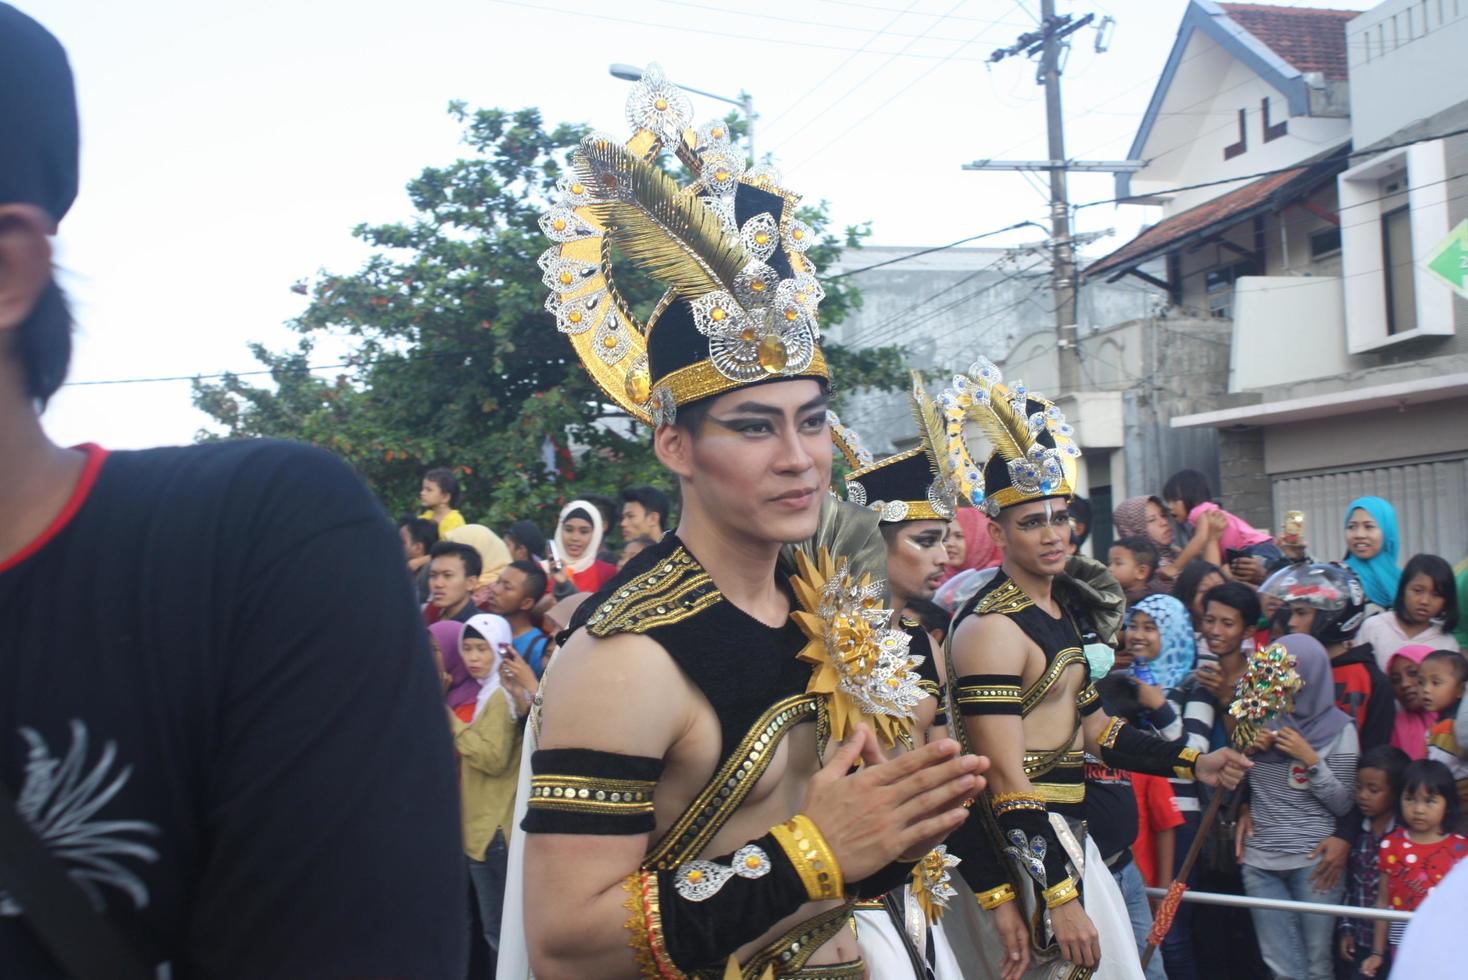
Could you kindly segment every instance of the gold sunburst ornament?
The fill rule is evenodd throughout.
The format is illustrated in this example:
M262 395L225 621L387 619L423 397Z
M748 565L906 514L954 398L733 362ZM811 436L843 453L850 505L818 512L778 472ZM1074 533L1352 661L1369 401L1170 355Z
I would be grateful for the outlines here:
M826 698L832 737L839 741L849 738L863 721L869 724L886 748L895 745L900 735L909 735L917 706L925 696L914 669L923 659L908 652L910 636L890 626L892 611L881 607L885 590L882 583L872 583L867 575L855 580L845 559L836 562L823 548L814 561L803 552L797 553L798 574L790 580L801 608L792 615L809 640L796 657L814 666L807 692Z

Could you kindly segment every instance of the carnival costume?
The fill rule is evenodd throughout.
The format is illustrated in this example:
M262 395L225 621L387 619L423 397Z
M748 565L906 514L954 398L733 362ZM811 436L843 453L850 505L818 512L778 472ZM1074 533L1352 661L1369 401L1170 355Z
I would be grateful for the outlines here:
M950 841L931 852L915 866L910 880L886 895L858 901L855 912L857 937L871 976L884 978L933 977L937 980L960 980L966 975L954 955L940 920L957 895L954 870L962 860ZM851 469L844 482L848 502L868 508L882 524L952 520L958 503L953 483L941 475L940 461L929 442L878 461L862 446L859 436L833 414L829 417L833 440ZM935 658L926 655L917 668L922 689L937 700L933 728L943 729L947 724L941 683ZM903 616L899 627L911 638L910 650L928 652L931 642L920 623ZM915 397L913 403L920 430L926 404Z
M882 608L885 552L872 515L832 499L824 501L816 539L785 550L775 577L791 600L792 616L778 628L761 623L729 602L675 532L640 553L609 584L582 605L569 628L601 639L630 633L658 643L713 708L721 738L714 774L657 839L625 882L628 940L646 977L857 978L866 975L862 961L810 966L808 959L850 922L853 904L863 895L882 895L910 876L912 864L894 864L859 882L847 882L818 828L799 813L728 854L709 854L709 843L740 807L794 728L814 723L818 754L867 723L887 746L910 741L913 710L925 695L906 633L889 628L890 611ZM815 237L770 167L747 169L721 121L689 130L687 96L651 65L628 98L627 115L635 135L625 144L599 133L583 139L542 227L554 244L539 260L551 294L546 304L599 388L629 414L650 425L672 424L680 409L741 387L797 378L830 380L815 328L821 288L804 253ZM526 834L641 835L656 829L654 805L664 761L586 748L537 749L540 703L531 715L519 811ZM524 853L512 848L500 971L507 978L527 976L520 888ZM632 266L666 290L644 323L638 319L616 282ZM811 901L828 904L739 963L733 955ZM658 165L663 151L673 153L696 178L684 189ZM556 685L553 667L542 684L542 696Z
M1121 892L1085 831L1084 752L1076 743L1084 718L1102 707L1092 682L1107 673L1112 659L1111 643L1122 620L1124 597L1117 583L1098 562L1075 556L1053 583L1053 596L1063 615L1052 619L1002 570L959 609L945 644L951 728L965 751L974 751L963 719L986 715L1030 716L1073 666L1087 673L1074 704L1074 722L1069 735L1055 744L1024 745L1022 762L1031 792L980 793L958 838L979 832L999 859L966 859L959 868L982 910L991 911L1008 902L1019 902L1030 932L1032 959L1028 975L1049 977L1142 976ZM1079 454L1061 411L1017 382L1006 387L996 366L982 359L940 394L933 408L946 440L945 471L961 494L995 518L1006 508L1032 502L1071 497L1073 458ZM952 641L966 617L1005 615L1043 652L1045 668L1029 685L1019 675L957 674ZM1197 751L1157 740L1113 718L1099 741L1102 760L1109 766L1170 777L1193 778ZM1060 960L1048 911L1080 898L1100 935L1101 965L1095 972ZM975 422L994 449L981 469L968 448L966 427ZM1002 949L989 915L978 916L980 948ZM998 961L987 964L985 974L998 976Z

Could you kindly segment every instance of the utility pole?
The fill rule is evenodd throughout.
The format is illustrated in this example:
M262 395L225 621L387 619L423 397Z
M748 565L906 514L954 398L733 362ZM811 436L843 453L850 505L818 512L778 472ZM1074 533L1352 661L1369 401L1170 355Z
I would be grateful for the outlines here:
M1053 248L1052 285L1055 302L1060 388L1062 393L1067 394L1079 390L1081 378L1077 328L1078 312L1078 294L1074 245L1072 241L1066 170L1063 166L1050 168L1051 216ZM1051 28L1055 18L1055 0L1041 0L1042 21L1046 29L1041 66L1046 106L1048 153L1051 160L1066 161L1059 64L1061 47L1056 30Z
M994 51L989 60L993 64L1015 55L1039 56L1037 83L1045 87L1048 161L1007 161L982 160L963 166L969 170L1048 170L1050 186L1052 289L1056 304L1055 316L1060 386L1059 394L1070 394L1082 387L1078 343L1078 281L1067 189L1068 170L1114 172L1141 169L1142 161L1068 161L1065 154L1060 78L1062 56L1068 44L1064 39L1092 22L1093 13L1075 20L1069 15L1056 15L1054 0L1041 0L1041 23L1035 31L1022 34L1012 46Z

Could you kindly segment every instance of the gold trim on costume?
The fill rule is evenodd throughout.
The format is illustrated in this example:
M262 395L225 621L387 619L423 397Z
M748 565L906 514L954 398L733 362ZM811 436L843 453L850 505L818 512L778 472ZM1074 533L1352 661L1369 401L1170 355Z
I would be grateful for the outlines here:
M977 894L976 898L981 908L988 910L993 910L1004 904L1017 898L1016 892L1010 883L1005 883L996 887Z
M1093 683L1085 685L1076 697L1076 706L1083 712L1093 704L1099 702L1100 698L1099 694L1096 690Z
M1079 889L1073 878L1068 877L1060 882L1044 890L1042 895L1047 909L1053 909L1079 897Z
M756 980L767 967L774 967L776 976L782 980L798 978L833 978L864 975L860 974L815 972L817 971L849 969L852 964L838 964L806 968L809 958L852 920L852 902L847 902L816 915L788 931L761 949L742 968L744 980Z
M830 847L816 825L804 814L797 814L788 821L771 828L771 833L791 861L805 886L808 898L812 901L823 901L841 898L844 893L844 880L838 863Z
M1012 486L1001 488L988 495L987 499L993 501L1000 509L1011 506L1032 501L1060 497L1072 497L1072 492L1067 482L1062 481L1056 489L1048 493L1043 492L1028 494Z
M1174 772L1177 778L1185 780L1191 780L1196 778L1196 763L1200 753L1196 748L1186 747L1179 752L1179 758L1185 765L1174 765Z
M1021 704L1021 687L1017 685L962 685L957 687L955 698L958 705L1006 704Z
M642 976L656 980L683 980L685 974L675 966L667 950L660 913L657 874L636 871L624 880L623 887L628 896L623 905L631 914L624 925L629 933L628 945L634 952Z
M609 779L594 777L549 774L532 776L530 795L527 805L530 809L625 815L653 813L653 794L655 783L650 781Z
M1024 691L1021 706L1021 714L1026 717L1049 692L1065 669L1075 663L1086 664L1086 659L1080 647L1071 647L1059 651L1045 673Z
M1013 792L994 794L991 802L996 816L1000 816L1011 811L1024 809L1035 810L1042 812L1046 811L1045 800L1037 793Z
M1054 783L1032 782L1032 788L1036 797L1047 804L1079 804L1084 802L1085 794L1085 786L1083 782L1071 783Z
M702 399L716 396L735 389L749 386L750 382L732 380L719 371L710 360L705 359L673 371L661 378L654 381L654 387L665 388L671 393L675 406L682 406ZM776 373L770 375L770 380L793 380L809 377L830 380L830 371L822 351L817 347L808 367L799 373L788 375Z
M1113 717L1108 724L1098 741L1100 747L1109 749L1114 748L1122 728L1126 723L1124 719Z
M794 725L811 719L817 712L820 697L803 693L788 697L773 705L753 724L734 751L642 863L645 868L671 869L696 857L723 825L724 815L733 813L767 768L778 744Z
M975 611L978 615L995 614L1003 614L1007 615L1017 613L1034 605L1034 601L1009 578L988 594L978 604Z
M697 614L722 601L722 596L707 573L686 549L680 545L670 556L657 566L629 581L599 606L586 623L590 635L603 638L618 633L644 633L653 628L678 622Z
M1080 767L1084 765L1084 750L1067 748L1062 751L1026 751L1021 759L1027 777L1033 777L1058 768Z

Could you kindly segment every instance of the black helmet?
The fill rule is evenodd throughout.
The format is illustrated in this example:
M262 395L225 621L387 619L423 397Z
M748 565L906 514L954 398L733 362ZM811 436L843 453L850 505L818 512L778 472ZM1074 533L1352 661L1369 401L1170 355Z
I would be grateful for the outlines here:
M1260 587L1260 592L1278 599L1285 604L1307 604L1317 611L1310 634L1324 645L1346 642L1353 637L1365 618L1365 595L1360 581L1350 569L1338 563L1301 563L1287 566L1269 577Z

